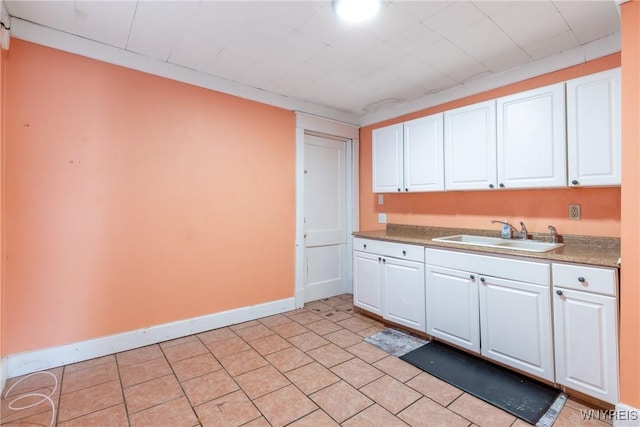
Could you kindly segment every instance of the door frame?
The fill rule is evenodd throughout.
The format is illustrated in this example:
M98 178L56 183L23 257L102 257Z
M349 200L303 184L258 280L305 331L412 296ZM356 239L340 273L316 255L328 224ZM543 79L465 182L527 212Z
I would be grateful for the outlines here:
M295 112L296 120L296 165L295 169L296 181L296 216L295 249L295 287L294 292L296 308L302 308L304 304L305 282L305 274L304 262L305 256L304 233L304 164L305 132L334 139L337 138L346 140L346 209L346 231L347 235L346 244L346 286L347 292L353 292L352 257L348 255L352 253L353 240L351 236L352 232L359 229L359 126L340 122L300 112Z

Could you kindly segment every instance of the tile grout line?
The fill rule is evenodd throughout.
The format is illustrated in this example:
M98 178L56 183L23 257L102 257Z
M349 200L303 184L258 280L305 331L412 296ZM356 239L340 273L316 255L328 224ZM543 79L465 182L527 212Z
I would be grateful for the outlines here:
M220 363L221 367L234 382L240 391L244 394L254 407L260 415L257 417L243 424L245 425L256 420L260 418L264 418L269 424L271 424L267 418L257 406L255 400L259 399L272 393L282 389L290 385L292 385L298 389L303 395L308 396L299 389L294 383L290 381L286 375L273 365L266 357L255 350L248 341L241 336L236 333L238 332L233 331L236 335L239 338L246 344L250 347L251 350L256 351L268 364L268 366L272 366L279 373L285 377L289 383L288 384L270 392L263 395L259 396L254 399L254 398L249 397L245 390L237 382L235 377L231 375L220 361L216 357L216 359ZM280 336L280 337L288 342L288 339L281 336L274 331L270 327L263 325L272 331L276 335ZM243 375L247 373L257 371L255 370L260 369L263 367L259 367L243 373L237 376ZM227 396L234 392L231 392L219 397ZM299 418L303 418L309 414L306 414ZM292 319L288 320L292 322L296 321ZM292 343L289 343L295 348ZM291 423L296 421L294 419ZM211 355L215 358L215 355ZM206 348L211 351L208 347ZM271 353L272 354L278 351Z
M275 334L279 336L292 345L292 347L297 349L300 351L313 361L292 369L287 372L283 372L279 369L271 364L271 363L265 356L261 355L269 364L288 380L289 384L280 388L276 390L273 390L266 394L259 397L258 398L266 396L272 393L290 385L294 387L304 396L308 399L315 405L316 409L313 410L287 423L286 425L292 424L319 410L321 411L331 419L335 421L339 425L341 424L314 401L311 396L312 395L321 391L336 384L335 382L315 391L309 395L299 388L297 384L289 379L286 374L297 369L310 365L312 363L317 363L334 374L342 381L348 384L343 378L336 374L332 372L330 368L326 367L312 356L307 354L310 351L328 345L332 344L336 344L329 340L328 339L329 343L321 346L304 351L288 340L291 338L305 334L306 332L302 332L298 334L286 338L275 331L274 332L272 328L265 325L268 328ZM309 329L306 325L310 324L315 322L310 322L303 324L290 317L301 313L297 312L293 314L288 316L287 316L291 322L294 322L321 337L323 336L314 331ZM247 344L251 347L250 342L241 337ZM258 410L261 414L261 416L268 420L260 410ZM251 400L255 407L254 399L251 399ZM316 321L320 321L324 319L320 319ZM335 321L331 323L337 324ZM345 329L345 328L341 326L341 329ZM328 335L330 332L324 335ZM310 313L312 311L307 311ZM270 354L278 353L276 352Z
M188 403L197 421L197 425L202 426L202 422L195 409L195 406L191 403L187 394L174 369L173 364L169 360L167 356L163 347L158 344L160 350L168 364L172 374L179 387L183 395L177 398L164 402L154 406L158 406L184 397ZM210 352L210 350L204 344L197 335L198 334L193 334L198 341ZM199 355L195 355L190 358L196 357ZM212 355L216 361L218 360ZM185 358L180 360L186 360ZM144 410L149 409L148 407Z
M124 386L122 382L122 376L120 370L120 364L118 361L118 354L117 352L114 356L118 377L118 381L120 385L120 389L122 396L123 406L124 406L127 423L129 427L131 426L131 422L130 413L127 402L125 397Z

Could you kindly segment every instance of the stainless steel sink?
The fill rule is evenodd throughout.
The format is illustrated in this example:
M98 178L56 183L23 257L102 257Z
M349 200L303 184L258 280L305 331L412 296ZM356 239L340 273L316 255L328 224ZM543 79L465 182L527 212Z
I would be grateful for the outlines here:
M526 240L504 239L496 237L469 235L455 235L436 238L431 239L434 241L451 243L463 245L471 245L503 249L511 249L519 251L538 252L547 252L564 246L564 243L552 243L530 240Z

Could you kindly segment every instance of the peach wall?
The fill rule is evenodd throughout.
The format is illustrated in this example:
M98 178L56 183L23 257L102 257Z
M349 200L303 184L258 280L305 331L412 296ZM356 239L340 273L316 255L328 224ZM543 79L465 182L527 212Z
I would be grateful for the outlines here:
M640 150L638 146L640 139L640 0L621 5L622 19L622 124L623 153L622 172L623 176L622 197L622 228L624 232L622 239L622 252L620 316L620 381L621 402L640 409L640 315L639 311L640 303L640 216L640 176L638 168L640 164Z
M295 118L292 112L150 75L13 39L6 63L6 169L5 194L6 280L4 292L4 354L55 346L221 311L294 296L295 179Z
M552 223L561 234L582 234L620 237L620 188L477 191L420 193L404 194L385 194L383 206L377 205L377 196L372 193L371 150L372 129L467 105L563 81L620 66L620 54L614 54L603 58L455 101L362 128L360 135L360 230L382 229L383 225L377 223L377 213L387 213L387 221L393 223L491 229L490 219L506 218L515 222L523 220L531 232L547 232L547 226ZM568 204L580 204L582 208L582 221L568 220Z

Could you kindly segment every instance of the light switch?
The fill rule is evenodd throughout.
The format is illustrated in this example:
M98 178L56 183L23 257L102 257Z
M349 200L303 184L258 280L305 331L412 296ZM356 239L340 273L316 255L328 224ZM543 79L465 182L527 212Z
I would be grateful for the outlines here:
M384 203L384 195L382 194L378 194L378 205L383 205Z
M387 222L387 215L384 213L379 213L378 216L378 223L382 224L386 224Z

